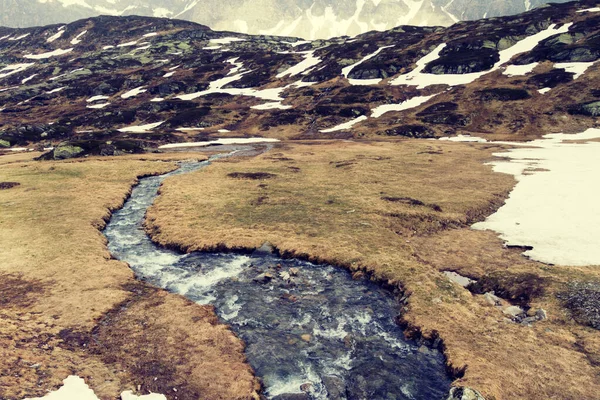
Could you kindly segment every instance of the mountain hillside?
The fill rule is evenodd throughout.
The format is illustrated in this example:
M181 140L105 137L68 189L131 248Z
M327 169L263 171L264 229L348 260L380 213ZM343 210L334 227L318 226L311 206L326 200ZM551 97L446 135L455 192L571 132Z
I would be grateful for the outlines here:
M252 34L264 34L302 37L308 39L326 38L345 35L355 35L373 30L381 31L391 29L399 25L449 25L460 20L471 20L522 13L547 2L543 0L352 0L229 0L223 1L203 0L7 0L0 0L0 26L24 27L71 22L81 18L101 15L136 15L184 19L207 25L218 30L226 30Z
M550 6L518 16L458 23L448 28L402 26L389 31L365 33L354 39L340 38L308 42L293 38L223 33L191 22L143 17L96 17L68 24L24 29L0 28L0 135L2 146L36 145L50 147L64 140L134 141L137 147L223 136L261 136L292 139L313 138L400 136L429 138L471 133L494 139L523 140L538 137L547 132L580 130L594 125L600 112L599 69L600 47L600 13L595 0Z

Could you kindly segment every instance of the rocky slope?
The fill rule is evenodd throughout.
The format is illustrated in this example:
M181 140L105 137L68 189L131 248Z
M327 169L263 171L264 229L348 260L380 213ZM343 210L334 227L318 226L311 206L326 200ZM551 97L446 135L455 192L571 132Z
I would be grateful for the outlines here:
M0 0L0 25L22 27L71 22L81 18L103 15L136 15L185 19L207 25L219 30L229 30L253 34L291 35L311 39L360 34L372 30L387 30L399 25L449 25L460 20L471 20L516 14L530 10L547 2L543 0L340 0L231 0L225 1L203 0Z
M600 111L599 71L600 45L600 14L596 0L557 4L512 17L458 23L448 28L403 26L384 32L372 32L350 39L346 37L308 42L293 38L222 33L194 23L160 18L132 17L99 17L80 20L71 24L22 29L0 28L0 146L30 146L49 147L68 140L82 148L110 155L117 151L136 151L165 142L187 141L223 136L262 136L293 139L311 138L400 136L417 137L436 137L470 133L494 139L524 140L555 131L574 131L595 125Z

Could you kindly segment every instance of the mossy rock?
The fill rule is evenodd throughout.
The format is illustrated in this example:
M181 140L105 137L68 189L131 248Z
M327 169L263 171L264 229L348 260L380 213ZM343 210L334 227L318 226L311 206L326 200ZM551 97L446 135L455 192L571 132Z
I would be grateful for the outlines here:
M85 151L82 147L70 145L60 145L54 149L53 158L57 160L74 158L80 156Z
M5 148L10 147L10 142L9 142L5 140L1 140L0 138L0 148Z

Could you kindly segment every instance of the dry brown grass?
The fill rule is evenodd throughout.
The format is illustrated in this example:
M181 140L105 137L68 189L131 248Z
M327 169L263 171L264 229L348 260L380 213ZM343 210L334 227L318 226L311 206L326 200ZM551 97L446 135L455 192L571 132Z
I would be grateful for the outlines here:
M255 379L243 356L241 342L224 326L218 324L211 308L196 305L178 296L148 288L136 281L126 264L111 259L100 231L112 210L120 207L138 176L165 172L174 169L174 163L141 161L135 158L166 159L185 158L183 154L140 156L109 159L93 158L68 162L28 162L32 154L1 156L0 181L17 182L21 185L0 192L0 287L3 299L0 303L0 399L14 399L44 394L47 389L56 388L68 374L77 374L85 378L103 399L115 399L120 391L142 385L142 391L177 387L184 397L171 390L170 398L205 398L241 399L250 398L255 390ZM196 159L205 157L195 154Z
M157 242L191 251L219 248L254 248L268 240L285 254L372 272L379 279L401 285L410 296L403 319L413 328L418 327L425 336L441 335L449 364L457 370L466 368L465 376L455 384L476 387L490 399L595 399L600 391L597 357L598 340L592 331L574 324L552 297L553 288L563 280L593 272L583 269L562 270L526 261L514 250L505 250L495 235L488 232L472 232L467 227L469 223L493 212L514 184L513 177L494 173L484 163L498 149L486 145L413 141L394 143L316 142L301 144L285 144L257 158L219 162L204 170L169 180L161 190L161 195L148 214L147 228ZM541 276L549 282L546 295L533 299L533 306L547 309L551 318L529 327L506 321L501 312L447 279L438 271L451 268L475 277L494 272L526 272ZM276 176L264 180L241 179L239 173L268 173Z

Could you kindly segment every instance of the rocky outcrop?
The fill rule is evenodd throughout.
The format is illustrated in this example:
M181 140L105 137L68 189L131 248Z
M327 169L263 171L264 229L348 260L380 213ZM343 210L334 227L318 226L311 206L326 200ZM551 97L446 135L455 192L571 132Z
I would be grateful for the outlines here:
M574 319L578 322L596 329L600 330L600 282L593 281L585 282L577 281L579 282L573 282L568 285L567 289L558 295L559 299L563 302L564 307L570 310Z
M586 103L574 105L569 108L569 112L570 114L590 116L595 117L600 116L600 101L594 101Z

